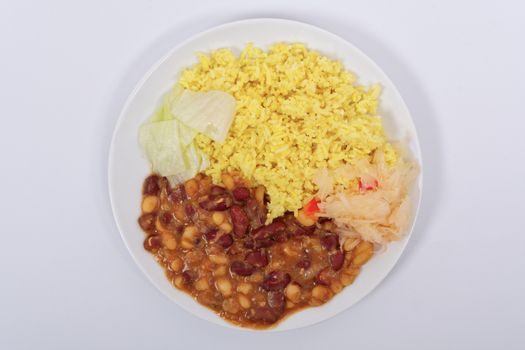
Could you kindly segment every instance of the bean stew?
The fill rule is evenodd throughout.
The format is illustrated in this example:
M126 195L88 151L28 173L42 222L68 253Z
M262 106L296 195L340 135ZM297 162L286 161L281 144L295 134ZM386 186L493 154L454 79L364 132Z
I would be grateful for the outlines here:
M143 247L152 254L165 271L168 278L175 287L188 293L201 304L212 309L225 319L240 326L262 329L270 327L286 316L305 307L322 305L354 281L363 265L372 257L374 251L372 243L349 239L340 244L338 235L333 233L334 225L330 220L312 219L287 213L267 224L266 194L264 187L253 187L246 181L236 174L222 174L222 184L214 184L209 176L199 174L184 183L172 187L166 178L153 174L146 178L143 185L142 212L138 222L146 234Z

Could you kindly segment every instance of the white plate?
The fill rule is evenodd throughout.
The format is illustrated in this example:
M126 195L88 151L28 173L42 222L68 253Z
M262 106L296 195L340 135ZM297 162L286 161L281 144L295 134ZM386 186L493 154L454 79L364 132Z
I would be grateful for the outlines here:
M225 24L194 36L173 49L149 70L133 91L125 104L114 131L109 158L109 191L114 216L124 242L137 264L155 286L173 301L192 314L217 324L230 327L235 327L172 286L165 276L163 270L143 248L144 235L137 223L140 212L141 186L150 169L148 162L142 155L137 139L138 127L159 107L163 95L175 84L182 69L196 63L196 51L207 52L226 47L238 52L250 41L256 46L265 48L278 41L305 43L308 48L319 51L330 58L341 60L347 69L355 73L360 84L380 83L383 88L380 101L379 114L384 117L384 125L390 138L396 140L402 139L406 141L414 157L422 164L417 134L407 107L394 85L381 69L361 51L340 37L313 26L299 22L277 19L252 19ZM376 256L368 262L354 283L321 307L311 308L296 313L271 330L288 330L307 326L327 319L347 309L373 290L387 275L401 255L408 240L409 235L404 240L391 244L385 252ZM421 174L411 195L414 205L413 222L417 214L421 196L422 176ZM383 300L386 304L392 300Z

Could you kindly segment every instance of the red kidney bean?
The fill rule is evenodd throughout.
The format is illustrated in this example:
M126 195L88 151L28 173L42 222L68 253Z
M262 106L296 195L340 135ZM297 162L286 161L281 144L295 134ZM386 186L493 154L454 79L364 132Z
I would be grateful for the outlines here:
M339 247L339 239L337 235L333 234L329 234L324 236L320 239L320 241L321 245L327 250L331 250Z
M229 194L222 194L220 195L212 195L207 199L199 203L200 207L208 211L222 211L226 210L232 206L233 200Z
M233 231L237 237L242 237L246 234L249 224L249 220L243 208L239 206L235 205L231 207L230 213L232 219L233 227Z
M146 178L143 184L143 194L146 195L158 195L158 194L160 190L159 183L158 185L159 177L156 175L150 175L150 176Z
M217 235L218 231L217 229L209 229L204 235L207 241L210 242L215 239L216 235Z
M166 212L162 212L159 216L159 219L162 224L166 225L170 224L173 220L173 215L171 212L167 211L164 211Z
M187 198L184 185L182 184L181 184L172 189L168 196L168 200L172 202L173 203L177 203L183 200L186 200Z
M255 240L248 240L244 241L244 245L243 243L244 248L251 249L256 249L266 248L271 246L276 242L268 238L267 239Z
M302 260L301 260L296 263L296 267L302 269L300 268L307 269L311 266L311 261L308 259L304 259Z
M195 209L192 204L188 203L185 206L185 212L188 217L191 218L195 215Z
M272 291L268 292L267 297L268 306L273 309L280 313L284 312L285 307L286 303L284 295L282 291Z
M330 281L330 274L329 269L327 266L319 271L315 278L316 283L322 285L329 285Z
M164 176L160 178L158 184L159 182L159 187L164 188L165 188L167 193L170 193L172 189L171 190L171 186L167 177Z
M274 323L278 320L280 315L279 315L272 309L267 306L263 306L265 307L256 307L253 309L253 313L249 315L250 319L255 322L259 323L263 323L270 324Z
M255 245L255 241L250 239L245 241L244 242L243 244L244 248L249 249L254 249Z
M230 271L235 274L242 276L249 276L253 273L255 269L254 266L246 262L240 261L234 261L230 266Z
M279 270L274 270L267 275L261 284L261 286L264 290L271 291L281 290L285 288L290 282L291 278L289 274Z
M217 195L222 194L227 190L224 187L216 185L213 185L210 190L210 193L213 195Z
M330 256L330 262L333 270L336 271L340 270L342 268L344 261L344 255L341 251L337 251L336 253Z
M236 187L232 192L232 194L235 200L240 201L246 201L250 196L250 192L248 188L244 187Z
M264 226L261 227L251 232L254 239L258 240L261 239L270 238L278 233L283 231L286 229L286 225L283 222L279 221L275 221L277 222L272 222L271 224Z
M146 231L153 229L155 224L155 215L151 213L147 213L149 214L143 214L143 215L139 217L138 222L141 228Z
M263 226L251 231L251 236L256 240L264 239L268 237L267 230L266 226Z
M192 279L192 274L188 271L184 271L181 275L181 276L183 280L183 284L190 284L193 278Z
M273 222L267 226L266 225L269 235L272 236L277 233L285 231L286 227L286 225L281 221L275 221L277 222Z
M254 248L256 249L265 248L272 246L275 242L272 240L268 238L265 239L257 240L256 239Z
M160 236L158 235L149 235L144 241L143 245L145 250L152 252L158 249L162 246L162 240Z
M264 252L258 251L254 251L250 252L246 255L245 260L252 265L256 267L264 267L268 265L268 260L267 256Z
M277 232L276 234L272 236L272 239L273 241L283 243L281 242L286 242L288 239L287 233L284 231L280 231L282 232Z
M225 249L229 247L233 244L233 238L231 234L224 234L218 238L217 243Z

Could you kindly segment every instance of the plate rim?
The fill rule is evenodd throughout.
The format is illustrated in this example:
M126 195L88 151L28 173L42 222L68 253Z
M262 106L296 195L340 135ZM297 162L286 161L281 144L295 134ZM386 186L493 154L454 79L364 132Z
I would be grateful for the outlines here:
M110 203L114 221L124 244L135 264L160 293L188 313L201 319L231 329L250 332L282 332L290 330L307 328L332 318L349 309L361 301L378 287L392 271L405 251L407 245L412 236L413 232L418 220L423 194L423 159L417 129L411 112L397 87L379 65L365 53L351 42L336 34L318 26L301 21L275 17L257 17L226 22L209 28L188 37L173 46L154 63L140 78L128 95L121 109L113 130L109 148L107 182ZM286 323L286 318L282 320L276 325L266 329L254 329L235 325L220 318L206 317L196 313L166 293L140 263L138 258L133 251L124 235L115 206L115 195L112 188L113 168L115 153L115 140L124 120L125 115L130 105L144 84L163 63L180 48L193 41L215 31L234 26L259 22L269 22L289 24L306 27L327 36L350 47L366 59L373 68L382 74L400 100L402 108L406 110L415 133L415 142L417 146L413 156L417 159L419 166L419 172L417 180L413 185L418 187L418 196L413 213L413 219L410 227L404 238L396 243L401 245L399 254L393 260L390 267L383 271L382 276L369 287L367 292L354 301L351 305L337 309L323 318L314 320L306 325L301 325L287 328L280 326ZM212 311L195 301L198 306L205 308L212 314L217 315Z

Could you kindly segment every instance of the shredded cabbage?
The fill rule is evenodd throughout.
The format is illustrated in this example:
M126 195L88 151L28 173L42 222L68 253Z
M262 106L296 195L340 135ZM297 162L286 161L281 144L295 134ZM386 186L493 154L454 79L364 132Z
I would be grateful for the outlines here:
M376 151L373 162L362 160L353 165L345 165L331 172L325 169L319 170L313 179L319 190L316 196L320 201L318 205L320 209L319 216L332 218L337 226L337 231L341 238L357 238L383 245L391 241L401 239L408 229L410 222L410 202L408 194L409 186L418 173L418 166L414 163L400 160L395 166L388 166L385 162L382 152ZM343 178L349 183L355 183L356 179L368 183L378 183L377 187L370 189L357 186L348 188L333 185L333 177Z

